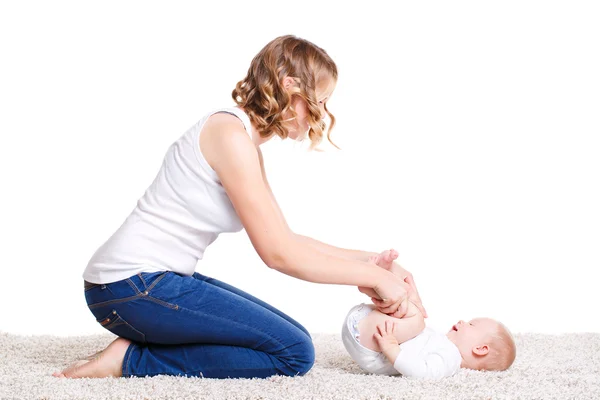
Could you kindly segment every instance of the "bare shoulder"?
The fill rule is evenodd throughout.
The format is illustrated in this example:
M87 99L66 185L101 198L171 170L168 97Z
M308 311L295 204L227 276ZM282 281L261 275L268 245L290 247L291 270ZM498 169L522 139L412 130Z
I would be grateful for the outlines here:
M209 117L205 123L199 136L199 145L202 153L208 164L216 171L219 163L224 159L220 156L223 150L231 146L236 146L235 150L249 152L256 154L257 150L250 138L241 120L234 115L228 113L220 112Z

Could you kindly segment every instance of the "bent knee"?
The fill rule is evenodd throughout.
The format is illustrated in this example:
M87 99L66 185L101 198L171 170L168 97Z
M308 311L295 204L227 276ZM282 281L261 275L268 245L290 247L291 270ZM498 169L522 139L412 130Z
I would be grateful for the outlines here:
M313 366L315 361L315 351L313 341L309 338L306 339L296 344L289 348L290 352L286 358L285 363L287 367L284 372L286 376L302 376L309 372Z
M315 351L313 342L309 339L307 339L303 347L303 351L301 355L300 362L300 367L298 373L300 376L304 375L310 371L313 366L315 362Z

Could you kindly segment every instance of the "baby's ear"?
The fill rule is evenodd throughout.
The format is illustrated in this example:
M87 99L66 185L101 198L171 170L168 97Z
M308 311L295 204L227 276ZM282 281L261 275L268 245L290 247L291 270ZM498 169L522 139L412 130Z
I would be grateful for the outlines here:
M484 356L488 354L489 353L489 349L488 345L480 345L473 347L472 350L473 353L478 356Z

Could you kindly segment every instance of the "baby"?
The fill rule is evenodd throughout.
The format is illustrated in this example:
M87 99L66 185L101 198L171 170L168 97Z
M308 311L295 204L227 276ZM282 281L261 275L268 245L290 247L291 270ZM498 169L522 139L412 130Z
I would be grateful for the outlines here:
M509 368L515 359L516 349L512 335L503 324L488 318L477 318L468 322L460 321L452 327L448 333L444 334L425 327L423 315L410 301L407 316L401 319L389 316L380 312L373 304L361 304L352 308L347 315L342 330L342 340L346 349L354 361L364 370L373 374L396 375L400 374L411 377L432 378L441 378L451 376L461 368L502 371Z
M516 356L516 347L512 336L508 329L501 323L489 318L477 318L467 322L459 321L445 334L426 327L422 313L413 303L408 302L408 310L404 318L393 317L380 312L374 304L360 304L352 308L347 314L342 329L342 340L346 349L354 361L365 371L373 374L394 375L400 374L411 377L432 378L441 378L451 376L461 368L500 371L509 368Z

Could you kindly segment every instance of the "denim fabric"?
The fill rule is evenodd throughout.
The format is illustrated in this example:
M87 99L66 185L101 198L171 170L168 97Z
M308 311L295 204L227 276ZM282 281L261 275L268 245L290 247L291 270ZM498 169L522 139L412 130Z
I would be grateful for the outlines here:
M297 322L271 306L242 291L215 279L196 273L191 276L183 276L170 271L141 273L127 279L108 284L86 284L85 295L88 306L98 322L111 333L133 341L125 355L122 370L123 377L165 375L199 376L209 378L262 378L274 375L294 376L307 374L314 362L314 348L310 334Z

